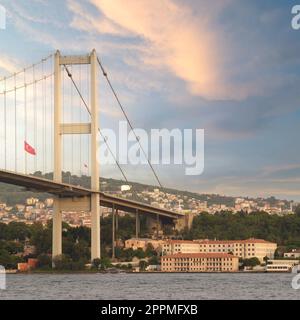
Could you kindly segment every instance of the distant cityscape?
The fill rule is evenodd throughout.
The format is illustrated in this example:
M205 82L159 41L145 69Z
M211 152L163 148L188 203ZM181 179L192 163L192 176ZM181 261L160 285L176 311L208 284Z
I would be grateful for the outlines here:
M265 212L271 215L276 215L281 216L293 214L299 203L292 201L280 200L273 197L267 198L229 197L213 194L209 195L189 193L189 192L168 189L167 191L145 185L138 185L138 189L135 185L124 185L121 181L115 180L113 184L110 183L111 180L101 182L102 189L117 196L142 202L147 203L153 206L167 209L173 211L178 211L187 214L192 214L195 216L204 212L208 213L212 215L219 212L231 212L234 214L241 211L250 214L253 212ZM39 222L45 225L52 217L53 198L44 194L40 195L26 197L25 191L22 202L13 202L12 198L9 199L9 204L0 194L0 222L7 223L14 221L23 222L27 224L31 224L35 222ZM82 211L80 214L72 212L63 212L63 220L72 226L90 226L90 213ZM101 212L104 218L112 212L107 208L101 208Z
M129 229L123 234L118 234L114 242L114 247L105 238L103 250L104 257L101 261L101 269L113 272L120 270L131 272L236 272L244 271L267 272L289 272L299 265L300 252L298 239L292 228L287 235L291 241L287 242L276 235L276 230L281 230L279 224L272 232L264 233L264 237L258 238L252 235L261 235L263 230L258 229L238 238L238 232L228 234L220 231L212 220L210 225L205 221L207 229L213 228L214 232L201 234L201 226L196 224L190 234L185 233L186 226L190 231L195 217L200 218L210 215L214 219L221 213L232 215L236 218L246 215L249 219L252 215L270 218L283 217L279 220L293 219L299 217L299 203L292 201L277 199L275 197L263 198L235 197L213 194L200 194L172 189L160 189L154 186L139 184L124 184L124 181L111 179L101 179L101 190L114 196L149 204L154 207L185 213L188 223L176 230L171 230L156 227L143 232L141 237L133 237L133 232L128 219L131 214L119 210L118 215ZM16 227L11 222L21 222L34 230L36 222L44 225L40 231L44 236L49 230L49 223L53 217L53 206L54 198L48 194L36 193L12 186L2 184L0 196L0 222L12 230ZM38 242L30 236L24 240L5 241L14 248L19 245L20 249L14 249L18 254L12 253L8 265L14 269L10 272L25 272L45 267L50 268L51 260L50 247L40 248ZM62 262L61 269L78 268L82 270L93 268L86 256L82 261L76 260L76 251L79 243L88 255L89 250L84 241L77 236ZM87 227L83 231L91 227L90 212L82 211L80 212L63 212L63 221L67 223L70 228ZM88 177L69 176L66 172L63 177L74 185L88 186L90 182ZM110 208L101 207L101 214L104 219L103 224L103 234L109 234L110 225L106 225L112 213ZM240 226L247 226L246 221L240 222ZM74 260L67 260L74 256ZM271 242L270 239L279 239Z

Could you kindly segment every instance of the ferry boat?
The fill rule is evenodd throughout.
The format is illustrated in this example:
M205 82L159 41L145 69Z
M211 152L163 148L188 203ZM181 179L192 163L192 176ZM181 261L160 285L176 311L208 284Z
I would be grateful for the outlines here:
M17 270L15 269L9 269L7 270L0 268L0 274L16 274L17 272Z
M289 264L270 264L266 266L266 271L269 272L292 272L292 266Z
M300 270L299 267L299 260L294 260L278 259L274 259L272 260L268 260L268 262L266 266L266 271L269 272L291 272L296 269L297 271Z

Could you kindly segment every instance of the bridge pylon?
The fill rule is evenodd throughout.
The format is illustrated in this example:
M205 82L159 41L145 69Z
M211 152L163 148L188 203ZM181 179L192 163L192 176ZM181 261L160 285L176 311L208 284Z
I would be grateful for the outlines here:
M89 196L78 198L67 198L62 196L58 196L54 198L53 219L52 258L62 255L62 211L83 211L81 210L91 211L91 261L101 257L100 246L100 196L98 192L100 191L99 177L99 165L97 159L97 138L99 127L98 88L98 78L97 55L95 49L90 54L77 56L62 56L58 50L55 54L54 61L54 181L58 183L62 183L62 136L66 134L89 134L91 142L91 189L94 193ZM90 65L90 111L91 119L90 123L62 123L62 95L61 74L63 66L74 65L80 64Z

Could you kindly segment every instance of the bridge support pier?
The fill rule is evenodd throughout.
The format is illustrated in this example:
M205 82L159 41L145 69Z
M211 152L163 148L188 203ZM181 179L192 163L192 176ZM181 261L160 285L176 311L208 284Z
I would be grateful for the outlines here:
M140 222L138 209L136 209L136 233L135 237L137 238L139 237L140 227Z
M116 228L115 223L115 208L113 204L112 211L112 259L115 259L115 226Z
M100 198L99 194L92 194L91 197L91 261L94 261L93 260L101 257L100 252L100 208L99 204L100 202Z
M62 214L60 206L60 201L59 197L54 199L53 212L53 228L52 226L53 231L52 252L52 258L54 258L61 255L62 253Z
M118 214L118 209L116 209L116 217L115 218L116 224L115 229L116 227L116 237L118 237L118 229L119 225L118 220L119 215Z

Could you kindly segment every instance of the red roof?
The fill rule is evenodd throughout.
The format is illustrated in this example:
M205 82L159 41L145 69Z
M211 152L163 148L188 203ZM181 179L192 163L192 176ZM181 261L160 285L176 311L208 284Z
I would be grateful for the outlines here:
M267 241L263 239L249 238L250 239L242 240L207 240L209 239L203 240L169 240L165 242L168 244L185 244L183 243L190 244L224 244L243 243L267 243L271 244L272 242Z
M170 255L165 255L161 257L162 259L167 258L237 258L238 260L238 257L227 253L178 253Z
M267 243L271 244L272 242L267 241L263 239L248 238L250 239L242 240L197 240L198 243L203 244L225 244L242 243Z
M167 240L166 243L171 244L185 244L183 243L192 244L198 244L198 241L188 240Z

